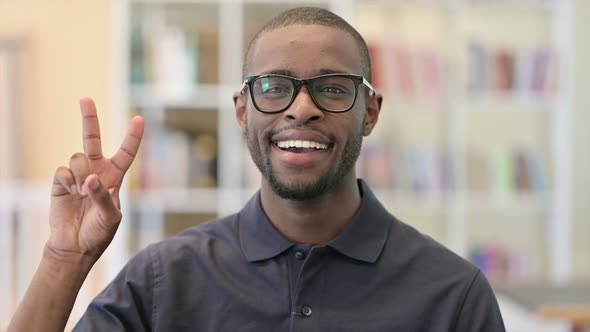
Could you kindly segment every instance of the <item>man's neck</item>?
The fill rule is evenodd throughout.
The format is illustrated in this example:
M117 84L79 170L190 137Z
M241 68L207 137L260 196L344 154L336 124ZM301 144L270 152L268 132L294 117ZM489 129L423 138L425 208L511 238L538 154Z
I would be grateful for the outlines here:
M278 196L267 183L263 182L261 189L261 202L264 211L273 225L285 238L296 243L303 243L315 245L322 245L329 242L342 232L351 221L360 206L361 196L355 177L350 180L345 179L328 193L312 200L300 201L284 199Z

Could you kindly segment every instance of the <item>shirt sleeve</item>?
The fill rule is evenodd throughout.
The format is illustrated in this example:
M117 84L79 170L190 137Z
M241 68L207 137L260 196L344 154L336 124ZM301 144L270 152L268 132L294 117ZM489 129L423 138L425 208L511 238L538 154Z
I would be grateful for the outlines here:
M111 332L122 331L152 331L152 318L154 279L154 267L152 258L148 247L133 258L129 262L111 283L91 302L83 316L72 331L107 331Z
M505 332L505 328L499 307L496 298L490 285L486 278L478 271L466 293L464 301L459 311L457 319L455 331L462 332L462 331L469 332L477 331L480 332Z

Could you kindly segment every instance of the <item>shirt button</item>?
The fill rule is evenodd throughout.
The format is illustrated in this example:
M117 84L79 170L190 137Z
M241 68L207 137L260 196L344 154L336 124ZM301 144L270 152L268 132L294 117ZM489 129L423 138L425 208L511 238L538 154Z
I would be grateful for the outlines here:
M302 306L301 312L304 316L308 317L312 315L312 309L308 306L304 306L303 308Z
M295 254L295 258L299 260L303 260L305 258L305 254L303 252L297 251Z

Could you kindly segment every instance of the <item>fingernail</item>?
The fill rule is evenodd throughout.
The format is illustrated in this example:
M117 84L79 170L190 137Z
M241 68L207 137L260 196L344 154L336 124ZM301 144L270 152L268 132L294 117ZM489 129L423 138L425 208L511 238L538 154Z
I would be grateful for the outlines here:
M95 179L97 180L90 181L89 186L89 188L93 191L97 191L99 187L100 184L98 179Z

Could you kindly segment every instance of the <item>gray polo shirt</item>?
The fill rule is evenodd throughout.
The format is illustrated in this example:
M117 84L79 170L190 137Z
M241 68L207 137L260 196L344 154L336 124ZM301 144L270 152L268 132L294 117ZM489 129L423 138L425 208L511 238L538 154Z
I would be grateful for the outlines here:
M262 210L259 193L255 195L239 213L192 228L172 238L150 246L134 257L115 279L89 306L75 331L380 331L504 331L503 321L494 295L488 282L478 269L433 240L398 220L386 211L363 181L358 182L363 195L361 206L350 225L333 241L324 246L313 246L288 242L271 224Z

